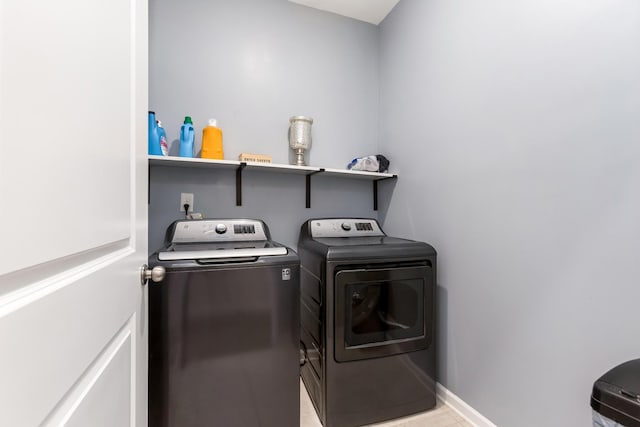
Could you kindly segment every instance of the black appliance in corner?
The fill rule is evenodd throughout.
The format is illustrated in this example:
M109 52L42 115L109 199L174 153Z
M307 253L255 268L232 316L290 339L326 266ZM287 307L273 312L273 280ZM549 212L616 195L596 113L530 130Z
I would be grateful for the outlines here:
M167 232L166 246L150 256L150 267L163 266L167 270L162 282L149 284L149 426L154 427L193 427L210 426L233 427L299 427L300 382L299 377L300 355L299 347L300 323L299 260L294 251L271 240L267 226L260 220L226 219L222 220L184 220L173 223Z
M613 426L640 427L640 359L635 359L623 363L611 369L595 381L591 397L591 406L594 412L593 416L594 426Z
M313 219L304 223L300 233L298 251L301 263L301 340L307 362L301 367L301 376L319 417L325 427L345 427L366 425L416 413L434 408L436 403L435 376L435 318L436 250L426 243L386 236L375 219Z

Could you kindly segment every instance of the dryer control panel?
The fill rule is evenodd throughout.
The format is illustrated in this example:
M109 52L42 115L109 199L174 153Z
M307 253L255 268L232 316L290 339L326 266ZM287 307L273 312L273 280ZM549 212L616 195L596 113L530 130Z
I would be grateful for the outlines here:
M334 219L317 219L310 221L310 228L311 236L315 238L342 237L382 236L386 236L375 219L345 218L336 218Z

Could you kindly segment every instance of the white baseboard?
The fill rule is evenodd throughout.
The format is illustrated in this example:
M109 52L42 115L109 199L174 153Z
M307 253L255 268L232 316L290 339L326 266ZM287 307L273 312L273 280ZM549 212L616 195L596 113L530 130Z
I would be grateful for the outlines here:
M437 395L440 400L465 419L475 427L498 427L457 396L451 392L439 383L436 383L436 389Z

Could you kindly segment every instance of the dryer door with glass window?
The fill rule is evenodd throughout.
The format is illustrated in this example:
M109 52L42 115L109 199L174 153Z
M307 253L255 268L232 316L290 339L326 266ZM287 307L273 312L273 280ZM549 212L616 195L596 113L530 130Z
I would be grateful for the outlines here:
M434 287L431 268L427 265L405 267L353 268L338 271L335 276L335 357L338 362L378 357L426 349L433 343L434 302Z

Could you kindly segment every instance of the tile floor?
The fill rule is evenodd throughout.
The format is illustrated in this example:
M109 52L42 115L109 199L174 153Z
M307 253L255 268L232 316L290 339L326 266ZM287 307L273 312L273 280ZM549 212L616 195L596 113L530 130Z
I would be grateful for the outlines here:
M374 427L475 427L464 419L453 410L438 400L436 409L426 412L381 423L373 424ZM322 427L311 401L302 382L300 384L301 416L300 427Z

